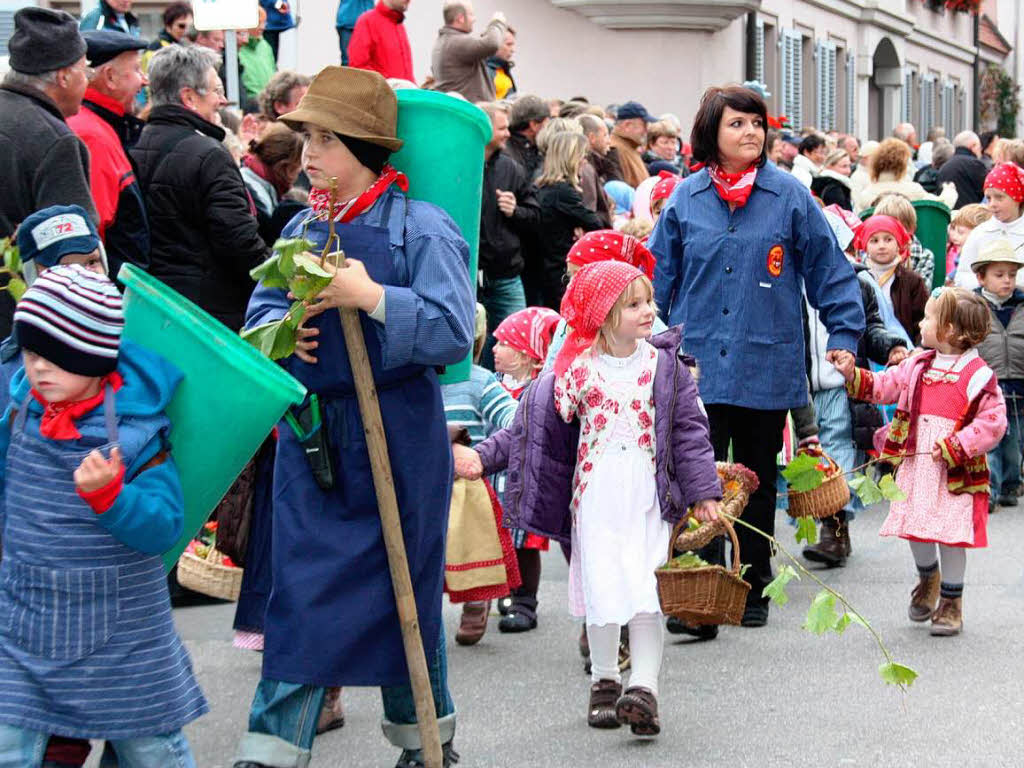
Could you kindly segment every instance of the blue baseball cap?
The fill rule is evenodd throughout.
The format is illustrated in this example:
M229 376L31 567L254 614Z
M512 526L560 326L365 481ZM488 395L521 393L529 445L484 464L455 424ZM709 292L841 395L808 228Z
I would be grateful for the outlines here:
M643 105L635 101L628 101L621 105L616 112L616 120L622 120L636 118L643 118L645 122L652 123L658 120L650 114Z
M57 265L63 257L69 254L88 254L99 248L101 244L96 227L86 211L78 205L48 207L35 212L24 219L18 229L17 240L20 258L26 268L26 277Z

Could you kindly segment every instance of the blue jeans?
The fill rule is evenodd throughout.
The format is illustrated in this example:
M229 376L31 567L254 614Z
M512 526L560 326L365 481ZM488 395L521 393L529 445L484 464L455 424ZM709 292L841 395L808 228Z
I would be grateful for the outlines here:
M1021 428L1024 417L1024 397L1004 393L1006 397L1006 408L1008 425L1006 433L996 448L987 454L990 473L991 499L994 504L1000 495L1015 495L1021 484Z
M339 38L339 42L341 61L341 66L348 66L349 60L347 50L355 28L341 27L335 27Z
M108 741L117 755L119 768L197 768L183 731L179 730L165 735L112 740ZM50 735L0 723L0 768L36 768L41 765ZM102 768L112 764L105 760L100 764Z
M845 387L837 387L813 393L812 397L819 429L819 438L822 450L836 462L844 473L848 472L858 465L858 453L853 437L852 417ZM844 511L848 522L854 518L854 511L859 501L854 493Z
M275 768L305 768L309 763L317 723L324 699L325 687L276 681L263 678L258 685L250 711L248 732L242 738L235 761L251 761ZM414 701L410 684L381 687L384 712L383 730L387 739L398 748L415 750L420 746ZM443 744L451 741L454 735L455 709L448 689L445 638L442 629L433 663L427 665Z
M492 334L499 324L510 315L525 308L526 302L522 279L518 276L510 278L489 279L484 276L483 285L478 294L478 299L487 312L487 338L480 363L484 368L493 369L493 356L492 351L495 341Z

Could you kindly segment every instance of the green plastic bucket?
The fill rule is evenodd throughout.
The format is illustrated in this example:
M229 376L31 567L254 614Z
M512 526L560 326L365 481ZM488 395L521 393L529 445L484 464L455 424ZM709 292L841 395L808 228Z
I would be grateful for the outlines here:
M117 275L126 288L124 296L125 337L163 356L183 372L184 377L167 411L172 423L172 454L181 476L185 501L185 522L181 539L163 556L166 569L171 570L190 539L196 534L244 466L248 462L290 405L302 402L306 392L303 385L214 318L157 279L126 263Z
M470 273L476 286L484 154L484 150L492 135L491 121L482 110L466 101L439 92L400 88L397 92L398 106L398 135L405 143L402 149L391 157L391 163L409 177L409 197L435 204L447 212L459 227L470 248ZM471 355L461 362L448 366L442 380L445 384L468 380L470 374Z

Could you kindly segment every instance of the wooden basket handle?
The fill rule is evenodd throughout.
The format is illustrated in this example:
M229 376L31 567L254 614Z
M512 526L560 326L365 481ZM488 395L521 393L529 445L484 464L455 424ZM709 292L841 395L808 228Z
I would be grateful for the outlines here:
M733 526L731 522L727 517L720 515L719 518L730 538L732 542L732 570L738 577L741 567L738 540ZM674 554L676 541L683 527L688 520L688 516L683 516L673 527L668 546L667 561L672 560Z
M667 562L673 559L675 548L675 543L683 528L687 522L689 517L688 515L685 515L673 526L668 545Z

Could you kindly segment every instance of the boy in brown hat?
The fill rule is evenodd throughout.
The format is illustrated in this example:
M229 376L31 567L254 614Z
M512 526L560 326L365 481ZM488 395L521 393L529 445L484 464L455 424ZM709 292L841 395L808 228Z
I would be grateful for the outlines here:
M314 475L304 447L290 428L281 429L274 474L273 589L266 612L263 675L250 710L249 729L239 747L234 768L306 767L326 686L382 686L385 736L403 751L396 768L415 768L423 764L412 696L361 419L337 308L359 308L385 428L446 766L458 760L452 746L456 714L448 690L441 614L446 532L453 464L436 368L466 358L473 342L474 298L468 271L469 248L452 220L438 207L406 197L407 179L388 164L389 154L398 150L396 97L379 73L331 66L317 75L296 111L281 116L282 121L305 134L302 165L312 184L311 207L286 225L282 237L306 236L320 250L327 241L330 216L349 262L306 310L295 355L282 362L312 393L306 405L322 423L330 460ZM260 285L252 296L246 318L249 327L284 317L291 303L285 291ZM330 180L337 179L336 205L330 206Z

